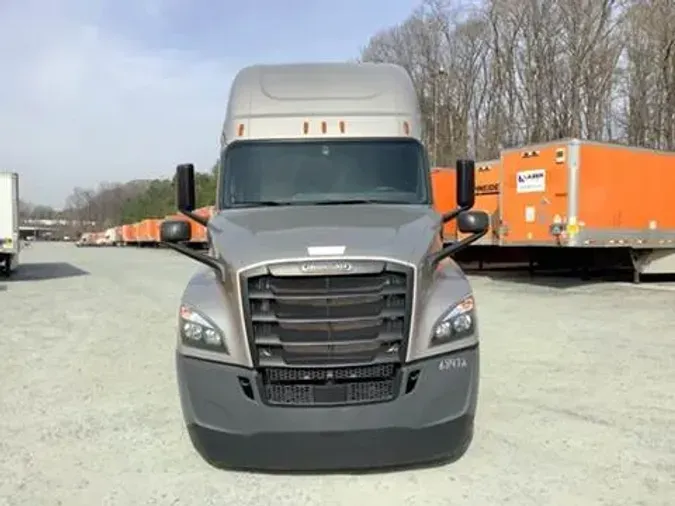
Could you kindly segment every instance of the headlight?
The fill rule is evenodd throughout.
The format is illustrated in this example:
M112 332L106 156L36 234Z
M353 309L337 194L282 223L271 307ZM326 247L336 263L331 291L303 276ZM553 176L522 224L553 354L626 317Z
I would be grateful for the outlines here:
M474 308L475 302L473 296L467 296L454 306L442 316L433 328L432 339L432 344L441 344L471 336L475 330L475 323L476 317Z
M222 333L217 327L205 317L190 307L185 305L181 305L179 313L179 331L182 342L189 346L218 351L227 351Z

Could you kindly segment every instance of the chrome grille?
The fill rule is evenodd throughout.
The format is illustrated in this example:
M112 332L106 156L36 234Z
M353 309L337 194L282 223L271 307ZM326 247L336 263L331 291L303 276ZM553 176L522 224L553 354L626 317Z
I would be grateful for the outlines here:
M271 266L243 275L241 280L243 303L247 325L247 332L254 363L261 373L261 391L269 402L284 404L314 404L389 401L397 390L398 367L404 359L408 338L413 290L413 270L402 264L374 262L359 262L357 272L337 275L301 275L291 265L281 274ZM351 375L357 366L385 367L373 376ZM305 376L313 378L310 384L303 380ZM280 379L294 375L294 380Z

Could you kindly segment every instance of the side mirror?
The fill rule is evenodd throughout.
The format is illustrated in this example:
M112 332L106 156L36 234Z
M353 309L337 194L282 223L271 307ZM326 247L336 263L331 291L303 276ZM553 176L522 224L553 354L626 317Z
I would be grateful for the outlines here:
M195 184L194 165L192 164L181 164L176 167L176 184L177 206L178 210L182 212L190 212L194 211L196 204Z
M160 229L160 242L171 243L189 242L191 238L191 230L190 223L185 220L166 220L162 222Z
M442 216L442 222L446 223L454 219L462 212L470 210L475 205L475 162L471 160L458 159L456 163L456 199L457 207Z
M488 230L490 221L488 214L483 211L467 211L460 213L457 219L457 227L459 231L465 234L482 234Z
M457 160L456 165L456 199L458 207L464 210L469 210L475 205L475 162L472 160Z

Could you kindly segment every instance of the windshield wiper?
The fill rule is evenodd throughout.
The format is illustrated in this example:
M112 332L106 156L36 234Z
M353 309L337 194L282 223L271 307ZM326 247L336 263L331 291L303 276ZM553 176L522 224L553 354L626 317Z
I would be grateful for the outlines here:
M280 201L269 200L265 201L238 201L233 203L233 207L260 207L287 206L296 205L303 202L284 201Z
M336 199L332 200L308 200L278 201L273 200L265 201L240 201L233 203L233 207L265 207L288 206L316 206L374 204L404 204L411 205L415 204L414 202L399 200L377 199L343 199L339 200Z
M332 200L316 201L312 202L312 205L347 205L370 204L414 204L413 202L401 200L381 199L345 199L343 200Z

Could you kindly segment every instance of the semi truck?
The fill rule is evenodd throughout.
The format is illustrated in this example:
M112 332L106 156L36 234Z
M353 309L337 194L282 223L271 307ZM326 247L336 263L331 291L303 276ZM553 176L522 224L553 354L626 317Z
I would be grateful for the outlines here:
M209 219L195 213L195 168L189 162L175 168L178 212L207 228L208 251L189 249L190 225L184 220L164 220L159 234L164 245L204 265L187 283L177 311L176 369L181 408L192 445L205 460L217 468L312 471L393 467L458 460L468 449L473 437L479 382L479 338L476 300L468 280L451 256L486 234L489 223L486 213L471 210L474 202L474 161L459 159L456 168L456 207L441 215L434 210L427 152L422 142L422 121L416 92L407 71L397 65L368 63L309 63L249 66L239 71L232 83L221 138L215 209ZM453 219L466 237L451 244L442 244L442 226Z
M17 173L13 172L0 172L0 272L4 277L9 277L19 264L19 256L21 248L21 243L19 229L19 178Z

